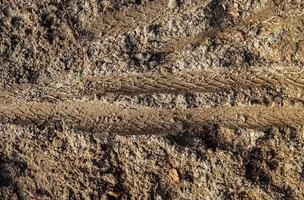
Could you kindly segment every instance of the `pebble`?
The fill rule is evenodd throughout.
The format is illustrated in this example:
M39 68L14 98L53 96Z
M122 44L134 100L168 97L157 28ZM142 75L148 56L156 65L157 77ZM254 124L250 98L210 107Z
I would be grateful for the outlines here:
M168 8L174 9L174 8L178 7L179 3L178 0L169 0L168 3Z

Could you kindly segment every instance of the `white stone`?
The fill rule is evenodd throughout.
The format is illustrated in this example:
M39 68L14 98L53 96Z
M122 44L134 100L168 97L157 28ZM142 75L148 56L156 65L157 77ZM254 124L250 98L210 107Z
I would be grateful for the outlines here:
M168 7L172 9L176 8L178 5L178 0L169 0L168 3Z

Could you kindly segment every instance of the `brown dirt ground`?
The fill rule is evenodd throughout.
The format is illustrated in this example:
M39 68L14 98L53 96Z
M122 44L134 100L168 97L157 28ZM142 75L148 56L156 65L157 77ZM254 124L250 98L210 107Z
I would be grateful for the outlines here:
M0 0L0 199L35 199L39 200L60 199L232 199L304 199L304 111L303 102L304 80L304 2L299 0L88 0Z

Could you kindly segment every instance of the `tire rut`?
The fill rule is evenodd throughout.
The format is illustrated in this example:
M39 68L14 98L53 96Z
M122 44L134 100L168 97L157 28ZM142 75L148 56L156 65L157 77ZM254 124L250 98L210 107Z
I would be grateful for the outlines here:
M220 27L211 27L208 31L199 33L188 37L173 38L169 39L168 45L160 50L160 51L171 55L167 57L167 62L178 59L183 58L179 54L186 46L191 45L199 46L205 43L209 39L215 37L221 39L229 39L229 35L233 35L237 31L243 31L257 24L261 23L265 23L269 20L278 17L278 18L282 17L280 20L280 24L284 24L284 28L291 27L295 27L295 22L301 22L304 18L303 13L298 13L292 8L288 9L284 14L293 14L293 18L285 18L280 15L280 9L273 6L275 5L271 5L262 10L255 13L243 19L239 19L240 22L235 24L234 26Z
M210 69L195 71L185 71L173 73L136 73L116 74L101 76L84 76L81 82L62 85L62 87L57 88L50 86L37 87L36 89L45 99L49 99L55 101L71 100L78 96L92 96L94 95L105 96L109 94L119 94L132 96L142 94L181 94L190 92L193 93L213 93L234 91L239 92L249 89L261 90L266 88L282 90L286 96L295 99L301 99L304 94L304 70L296 68L279 68L273 69L257 67L252 69L242 68L237 70L215 69ZM28 93L33 87L26 85L23 86L19 85L9 89L0 88L0 96L1 102L16 97L23 97L24 93ZM22 95L19 88L22 88Z
M204 125L217 124L225 127L232 128L266 129L273 126L284 127L301 127L304 123L304 111L303 106L298 105L292 106L275 106L269 107L261 105L244 106L232 107L224 106L212 108L178 109L159 109L148 107L129 107L107 103L95 102L88 102L66 101L55 104L42 102L35 102L15 101L8 104L0 105L0 123L11 123L21 125L25 125L30 123L39 124L56 122L61 121L69 127L89 131L107 131L119 134L156 134L165 133L183 130L184 126L197 128Z
M212 93L227 91L240 91L244 89L249 89L254 88L258 89L265 88L278 88L282 89L303 91L304 87L304 73L303 69L288 68L272 69L255 68L253 69L227 70L212 70L190 71L184 71L177 73L165 73L123 74L99 77L86 77L83 81L83 85L88 84L90 85L90 91L83 91L83 93L88 95L97 94L117 93L130 95L160 93L182 93L189 92Z
M106 14L103 15L89 25L96 30L102 31L102 37L112 36L118 33L122 34L128 31L153 23L161 22L168 19L188 13L198 8L207 4L208 0L197 0L187 1L181 5L180 9L172 9L168 7L168 1L162 0L155 0L150 2L143 6L132 5L121 10Z

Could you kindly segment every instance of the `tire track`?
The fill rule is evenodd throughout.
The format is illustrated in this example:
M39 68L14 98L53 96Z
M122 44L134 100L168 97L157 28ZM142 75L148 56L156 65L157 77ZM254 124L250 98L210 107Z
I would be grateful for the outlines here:
M262 23L267 23L267 21L272 19L276 17L280 17L280 9L271 2L270 2L268 6L260 11L257 12L243 19L239 19L240 22L234 26L220 27L211 27L210 30L187 37L175 38L171 38L168 43L166 47L161 49L160 51L165 53L172 54L169 60L177 59L176 54L180 53L186 46L190 44L195 45L201 45L205 43L209 38L216 37L223 39L229 38L229 32L232 36L236 31L243 31L257 24ZM290 19L281 18L279 23L284 24L284 28L295 26L295 22L298 22L304 19L303 13L296 12L295 8L291 6L291 7L284 11L285 15L289 14L294 17Z
M122 33L130 31L148 24L160 22L164 20L168 20L174 16L179 16L192 11L202 6L207 5L208 0L197 0L187 1L182 4L179 9L173 9L168 7L168 1L164 0L153 0L153 1L143 6L131 5L119 11L115 11L110 13L106 13L99 18L90 23L92 28L96 30L102 31L102 36L112 36L118 33Z
M26 125L30 123L39 124L46 123L52 123L61 121L69 127L90 131L108 131L120 134L156 134L165 133L182 130L183 124L195 128L205 125L216 124L230 128L239 128L262 129L269 128L273 126L284 127L302 127L304 124L304 106L277 106L269 107L261 105L231 107L225 106L213 108L178 109L178 108L170 110L145 107L129 107L106 103L96 102L88 102L66 101L55 104L43 102L35 102L15 101L8 104L0 103L0 123L11 123L21 125Z
M304 69L290 68L284 68L270 69L257 67L252 69L242 68L238 70L216 69L209 69L197 71L184 71L176 73L145 73L141 74L137 73L117 74L101 76L88 76L79 82L73 82L62 84L62 87L51 87L53 85L34 88L36 92L40 94L42 101L59 102L65 100L72 100L79 96L92 96L94 95L105 96L109 94L136 95L143 94L178 94L190 92L193 93L213 93L234 91L239 92L249 89L259 90L267 88L272 89L278 89L283 91L284 98L291 98L297 100L301 100L304 94ZM8 102L12 99L17 98L23 98L33 89L31 85L18 85L9 89L0 88L0 100L3 102Z
M181 93L190 92L213 93L225 91L240 91L244 89L249 89L254 88L258 89L265 88L296 89L304 92L304 70L292 68L268 69L255 68L253 69L227 70L220 69L216 70L186 71L171 74L167 73L160 74L158 73L130 74L124 74L96 77L88 77L83 80L82 85L90 85L90 90L84 90L81 92L87 95L98 94L106 95L108 93L117 93L129 95L160 93ZM81 90L86 87L83 86L79 89Z

